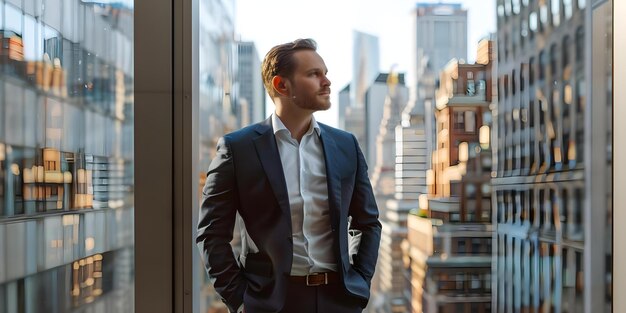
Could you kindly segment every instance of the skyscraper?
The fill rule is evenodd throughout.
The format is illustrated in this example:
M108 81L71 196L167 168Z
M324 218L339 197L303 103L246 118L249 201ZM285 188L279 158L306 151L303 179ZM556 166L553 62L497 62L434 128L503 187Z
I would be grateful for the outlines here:
M611 118L612 102L611 97L612 1L497 1L498 23L498 103L494 121L496 128L495 143L497 160L493 182L494 223L497 227L494 239L494 258L497 262L494 280L494 309L498 312L611 312L612 290L611 248L612 244L611 170L612 164L611 141L612 131Z
M376 312L406 312L408 302L404 294L407 281L403 275L402 252L400 245L406 236L406 213L408 209L413 208L412 203L393 201L396 189L396 179L406 172L400 170L401 175L398 175L396 160L398 151L394 147L398 147L396 135L401 123L401 110L407 104L408 90L404 82L404 74L392 73L381 73L368 92L368 99L376 94L385 96L376 102L366 101L366 107L378 109L382 101L382 112L367 115L373 117L380 116L377 128L369 126L369 130L378 129L376 139L376 161L372 175L372 185L380 213L380 219L383 226L381 237L379 256L376 272L372 285L376 293L373 308Z
M413 56L415 79L415 97L411 97L416 102L416 106L423 107L425 118L426 137L429 144L427 151L429 155L435 148L434 95L434 86L424 86L421 82L426 69L438 73L453 58L461 61L467 58L467 12L459 3L417 3L413 13L414 19L414 49Z
M265 91L262 80L261 73L261 64L255 44L252 42L237 42L238 62L238 71L237 80L239 84L239 101L241 110L238 113L240 126L244 126L261 121L265 118Z
M453 58L462 59L466 59L467 53L467 10L463 9L461 4L435 3L418 3L414 12L415 48L415 61L420 62L423 57L427 57L432 65L433 69L438 72Z
M355 30L353 32L352 83L352 88L350 88L350 98L353 106L362 107L365 105L365 94L367 90L377 77L379 73L379 68L380 50L378 37Z
M379 75L379 45L377 37L358 31L353 31L353 76L349 87L344 88L343 92L349 92L349 105L345 101L345 97L340 98L339 111L339 120L347 130L355 135L360 144L364 154L369 164L375 164L371 156L375 154L374 144L379 124L382 117L382 109L384 97L386 94L386 86L383 87L384 91L375 94L383 98L378 101L374 101L379 107L373 111L367 107L367 94L375 81ZM377 116L373 125L370 121L370 116Z
M432 168L426 175L428 195L421 195L419 201L421 218L414 214L408 217L408 244L405 253L411 273L412 312L491 312L491 264L492 234L490 173L492 155L489 149L489 130L491 118L489 107L492 100L490 86L493 58L492 49L483 49L485 63L461 64L452 60L441 73L436 105L437 129L437 148L433 154ZM479 47L492 46L492 41L480 42Z

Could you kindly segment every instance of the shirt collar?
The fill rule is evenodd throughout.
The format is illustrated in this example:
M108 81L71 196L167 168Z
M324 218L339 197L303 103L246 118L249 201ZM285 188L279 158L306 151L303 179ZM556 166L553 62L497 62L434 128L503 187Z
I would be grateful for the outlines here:
M276 114L277 113L273 113L271 117L272 126L275 136L278 132L282 131L286 131L290 136L291 134L289 130L288 130L284 124ZM319 137L320 134L320 128L318 123L313 115L311 115L311 122L309 128L305 134L305 136L308 135L312 134L314 130Z

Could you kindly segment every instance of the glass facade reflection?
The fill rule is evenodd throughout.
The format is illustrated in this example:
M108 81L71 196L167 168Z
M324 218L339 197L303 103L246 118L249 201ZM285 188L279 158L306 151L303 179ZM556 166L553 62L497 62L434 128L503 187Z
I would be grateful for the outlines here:
M198 161L197 174L199 178L198 199L202 199L201 194L209 165L216 152L216 145L219 138L226 133L234 131L240 127L241 116L238 116L239 86L236 81L237 65L237 44L235 40L234 19L234 1L224 0L204 0L199 2L199 65L199 79L197 87L199 91L198 130ZM199 253L194 253L194 271L193 275L194 283L194 312L228 312L227 308L223 305L209 280ZM198 211L192 213L193 219L192 225L197 225Z
M103 2L68 0L0 0L0 312L133 312L133 306L133 83L133 1Z

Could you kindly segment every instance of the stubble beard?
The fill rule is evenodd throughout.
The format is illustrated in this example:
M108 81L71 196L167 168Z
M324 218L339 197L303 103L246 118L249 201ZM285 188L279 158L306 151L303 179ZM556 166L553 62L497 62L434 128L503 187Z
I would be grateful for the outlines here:
M302 109L312 110L313 112L318 111L325 111L331 108L331 104L330 99L326 99L326 100L322 102L316 97L321 97L317 95L311 99L309 98L303 100L301 97L294 96L292 99L293 104L298 107Z

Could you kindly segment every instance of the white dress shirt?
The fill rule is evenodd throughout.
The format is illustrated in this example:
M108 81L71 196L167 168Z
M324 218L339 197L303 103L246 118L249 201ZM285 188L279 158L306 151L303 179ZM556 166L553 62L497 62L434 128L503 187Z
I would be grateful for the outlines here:
M300 143L292 137L290 132L285 126L277 115L272 114L272 124L285 177L291 212L293 243L293 259L291 271L291 275L301 276L311 273L329 271L337 271L337 266L333 248L333 239L328 201L328 189L326 175L325 159L320 134L320 127L313 116L309 128L302 138Z

